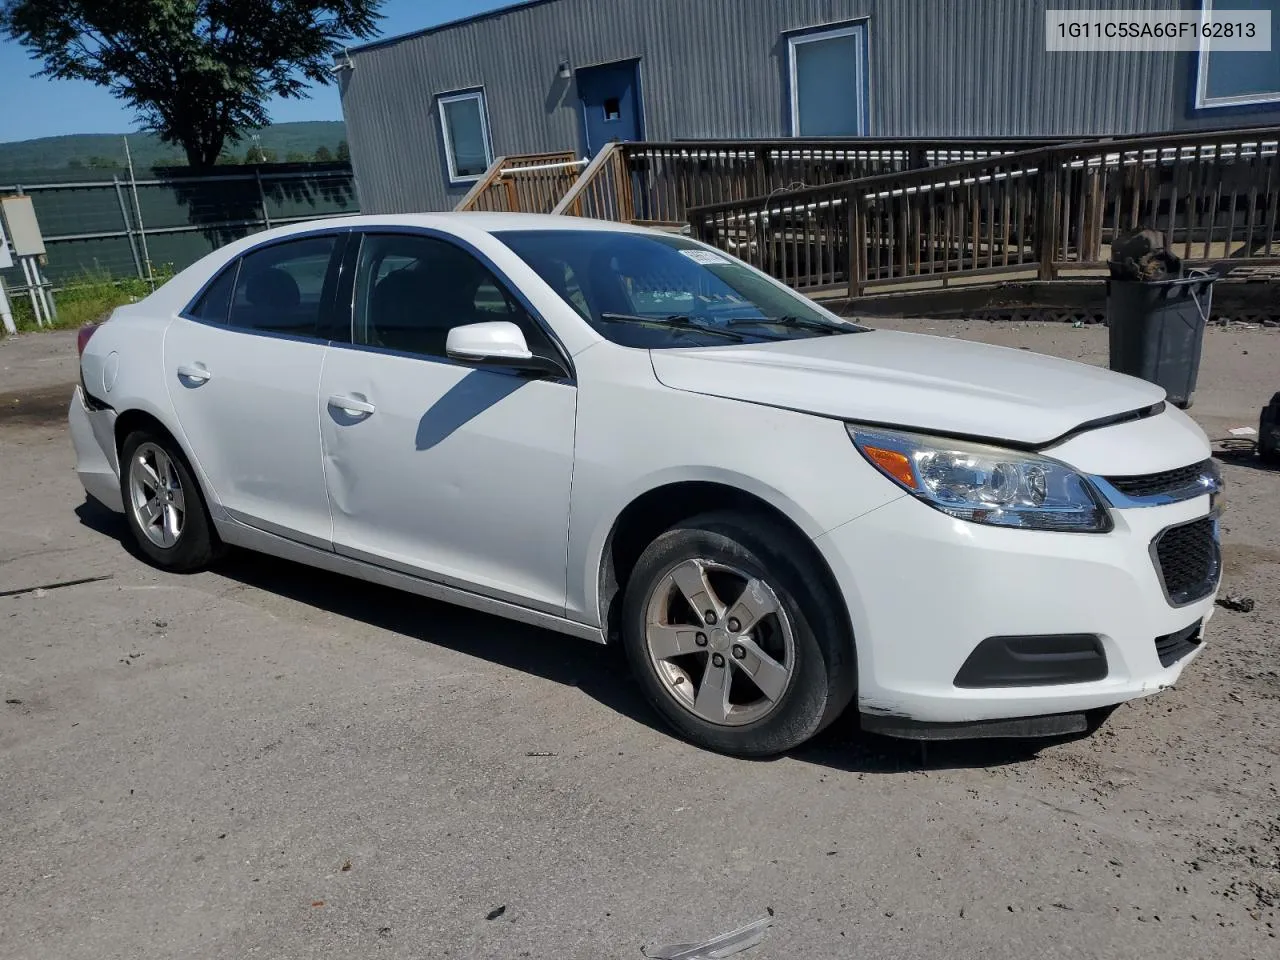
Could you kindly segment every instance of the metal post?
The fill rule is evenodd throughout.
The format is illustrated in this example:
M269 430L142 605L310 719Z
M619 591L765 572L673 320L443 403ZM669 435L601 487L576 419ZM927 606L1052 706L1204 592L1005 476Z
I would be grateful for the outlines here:
M151 260L149 254L147 243L145 227L142 216L138 196L136 179L127 137L123 137L124 144L137 225L142 255L146 270L146 278L153 291L155 286Z
M33 272L38 282L41 299L44 305L45 316L51 326L58 320L56 304L54 300L52 286L42 272L38 257L33 257L31 262Z
M6 291L4 281L0 276L0 321L8 334L14 334L17 332Z
M130 219L128 214L123 191L118 176L113 175L113 183L117 197L132 256L135 266L136 273L139 279L145 279L141 262Z
M261 173L260 169L255 168L255 178L259 195L263 221L264 221L266 229L271 229L272 225L269 215L263 186Z
M37 295L35 283L31 275L29 260L26 256L18 258L23 274L32 308L34 318L38 327L44 326L43 315L40 301Z

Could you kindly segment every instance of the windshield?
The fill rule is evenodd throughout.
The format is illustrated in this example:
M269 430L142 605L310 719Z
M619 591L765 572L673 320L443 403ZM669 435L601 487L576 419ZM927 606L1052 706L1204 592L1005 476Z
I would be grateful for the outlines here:
M755 270L684 237L599 230L498 231L495 236L508 246L603 336L619 344L647 349L772 341L860 332L866 329L822 311L805 298L777 285Z

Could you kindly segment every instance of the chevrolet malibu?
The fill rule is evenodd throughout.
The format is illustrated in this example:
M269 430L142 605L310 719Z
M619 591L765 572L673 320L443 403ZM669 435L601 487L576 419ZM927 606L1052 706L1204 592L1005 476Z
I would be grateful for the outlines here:
M90 496L123 515L140 552L163 570L193 571L235 545L596 641L621 643L646 698L677 733L706 748L749 757L775 754L801 744L855 703L863 728L906 738L1053 736L1088 732L1114 705L1169 687L1199 650L1219 579L1218 515L1221 483L1204 433L1154 385L1086 365L974 343L871 329L841 318L733 257L683 236L568 217L449 213L315 221L250 236L207 256L145 298L80 334L81 380L68 411L80 478Z

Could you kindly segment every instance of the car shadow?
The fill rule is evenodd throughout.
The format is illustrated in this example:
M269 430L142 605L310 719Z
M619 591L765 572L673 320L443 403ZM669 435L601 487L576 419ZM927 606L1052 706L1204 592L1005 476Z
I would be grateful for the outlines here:
M605 646L393 589L245 550L233 550L213 567L215 573L243 584L301 602L318 609L567 686L578 688L586 695L623 716L656 730L665 730L628 677L625 660L616 646Z
M1031 761L1043 750L1089 736L1096 727L1087 733L1051 738L1027 739L983 739L915 741L867 733L859 728L856 714L849 712L815 738L789 754L793 759L836 770L853 773L895 774L999 767Z
M647 703L632 679L619 645L601 645L322 570L236 548L215 564L212 571L238 583L288 598L331 613L577 689L619 715L668 736L675 736ZM1004 766L1031 760L1042 750L1089 734L1040 740L975 740L916 742L866 733L859 728L856 712L850 710L821 734L783 757L744 762L772 763L786 758L847 773L888 774ZM136 559L146 561L135 549L124 517L88 498L74 510L83 526L119 541Z

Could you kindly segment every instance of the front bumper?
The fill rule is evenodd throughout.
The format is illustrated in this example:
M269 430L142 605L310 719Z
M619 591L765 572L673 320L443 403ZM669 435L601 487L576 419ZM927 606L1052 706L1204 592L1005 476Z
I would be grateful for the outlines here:
M925 724L970 724L983 721L1085 713L1153 693L1172 685L1201 648L1197 645L1168 666L1162 665L1155 641L1198 622L1205 626L1214 610L1214 593L1178 608L1166 599L1149 547L1163 529L1210 514L1208 495L1171 505L1112 511L1116 529L1107 534L1072 534L996 528L955 519L906 496L818 537L816 542L829 563L847 602L857 646L860 711L866 715ZM986 637L1096 634L1106 655L1106 675L1098 680L1050 685L967 688L953 682L968 657Z
M81 387L77 385L70 403L68 417L71 436L77 462L76 467L78 476L86 492L96 500L115 512L123 512L114 430L116 414L113 409L91 410L86 406Z

